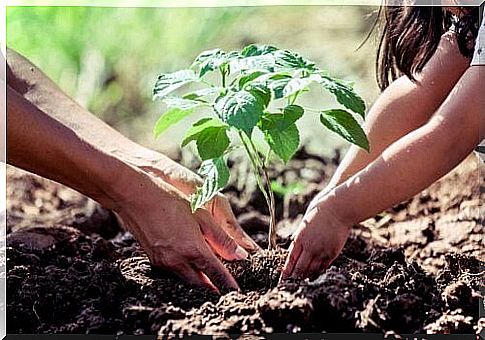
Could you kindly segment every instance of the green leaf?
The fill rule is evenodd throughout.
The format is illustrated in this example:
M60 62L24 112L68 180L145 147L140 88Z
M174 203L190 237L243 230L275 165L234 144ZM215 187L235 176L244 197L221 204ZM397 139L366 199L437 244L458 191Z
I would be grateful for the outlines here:
M289 195L297 195L301 194L305 192L306 186L299 182L291 183L285 186L281 183L277 181L271 181L271 190L282 197Z
M205 104L199 101L184 98L174 97L165 97L165 98L161 100L166 104L169 109L172 108L178 108L184 110L189 110Z
M265 108L268 106L271 100L271 90L264 85L262 84L251 84L247 89L248 93L249 92L261 100Z
M163 98L172 92L184 85L191 82L198 80L198 78L195 73L191 70L181 70L176 72L167 74L161 74L158 78L153 91L153 98Z
M200 208L201 208L213 198L227 185L230 176L229 169L223 157L207 160L203 162L198 173L205 177L203 185L197 189L195 193L191 197L191 208L193 212Z
M288 122L293 123L295 122L303 116L304 112L304 108L298 105L287 105L283 110L284 120Z
M265 105L261 97L247 91L242 90L237 92L229 92L224 96L218 98L215 105L215 109L221 120L231 126L244 132L250 137L253 130L263 113Z
M292 95L305 90L309 87L308 86L314 81L310 78L294 78L289 81L286 85L283 90L283 97L286 98Z
M265 74L266 74L266 72L258 70L257 70L241 77L238 82L239 89L243 89L246 84L250 83L261 76Z
M242 72L250 70L258 70L273 71L275 64L275 58L271 55L267 55L255 56L251 56L242 58L235 59L229 62L231 72Z
M227 53L220 49L214 49L212 50L204 51L197 57L191 67L193 68L198 67L199 69L199 77L201 78L207 73L223 67L231 61L240 57L239 51L232 51Z
M338 102L344 106L348 109L356 113L365 118L365 112L366 108L364 100L355 92L351 86L346 84L341 80L336 79L322 74L320 82L321 85L335 96Z
M369 151L369 143L365 133L357 121L352 115L352 114L344 110L338 109L329 110L323 111L320 117L320 120L323 125L332 131L338 134L348 141L368 151Z
M224 124L217 119L211 118L204 118L195 123L186 134L182 143L182 146L186 146L190 142L195 140L196 142L198 153L202 160L206 160L222 156L230 144L230 141L227 135L228 126Z
M268 79L268 86L272 92L275 99L279 99L284 98L284 90L287 85L292 79L293 78L289 75L279 75L281 76L276 76Z
M293 69L297 70L301 69L303 70L307 70L311 72L317 70L315 63L302 57L302 56L297 53L286 50L278 50L273 52L273 54L275 57L277 66L281 69Z
M282 114L278 114L266 113L262 118L259 125L264 134L265 139L273 152L285 162L288 162L298 149L300 140L299 132L295 123L298 119L302 117L304 112L303 108L297 105L289 105L284 109Z
M203 62L213 58L216 57L220 56L225 55L224 51L220 49L210 49L212 50L207 50L200 53L196 58L192 66L193 67L200 65Z
M270 45L262 45L252 44L247 46L241 51L241 55L245 57L255 56L266 55L274 52L278 50L279 49L275 47Z
M222 64L226 61L226 53L220 49L214 49L212 50L208 50L203 52L197 57L192 65L192 68L199 66L199 77L201 78L207 73L215 70Z
M208 97L220 94L223 88L219 87L207 87L209 88L205 88L189 93L185 94L182 98L187 99L198 101L208 102Z
M299 132L297 127L294 123L287 126L287 128L281 131L277 129L270 129L264 130L264 136L270 147L273 152L286 163L295 154L299 147L300 139Z
M203 118L193 124L191 128L187 131L185 135L182 143L182 147L186 146L190 141L196 140L198 135L207 128L228 128L228 126L219 120L215 118Z
M156 139L167 129L172 125L178 122L195 111L196 108L203 105L203 103L196 101L185 99L173 97L169 97L162 100L167 104L168 108L157 121L154 127L153 132Z

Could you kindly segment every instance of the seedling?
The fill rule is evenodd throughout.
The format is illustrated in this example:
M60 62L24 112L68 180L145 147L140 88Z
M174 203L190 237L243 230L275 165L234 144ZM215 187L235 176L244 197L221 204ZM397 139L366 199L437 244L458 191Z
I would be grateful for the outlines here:
M271 190L277 195L281 196L283 199L283 218L285 219L289 218L290 199L292 196L301 194L305 192L305 187L302 183L294 182L296 183L291 183L285 186L280 183L281 182L273 181L271 183Z
M154 99L160 99L166 104L167 110L155 124L154 133L157 137L172 125L201 108L210 108L213 114L196 122L187 132L181 146L194 142L202 162L199 172L204 178L204 182L191 197L192 212L201 208L226 186L229 180L229 169L226 162L227 156L238 147L231 146L231 139L239 139L252 165L258 186L264 196L270 213L269 248L276 248L275 201L267 169L272 153L287 164L300 145L300 136L296 123L306 112L317 113L323 126L362 148L369 150L368 140L355 115L365 116L365 103L354 91L351 85L333 77L297 53L267 45L256 45L252 44L239 51L225 52L219 49L202 52L195 60L190 68L159 76L153 91ZM309 91L312 83L330 92L344 108L322 110L296 104L302 93ZM176 97L173 92L190 83L199 83L200 89ZM258 151L254 129L260 129L268 147L264 153ZM218 79L215 83L210 81L210 73L216 73Z

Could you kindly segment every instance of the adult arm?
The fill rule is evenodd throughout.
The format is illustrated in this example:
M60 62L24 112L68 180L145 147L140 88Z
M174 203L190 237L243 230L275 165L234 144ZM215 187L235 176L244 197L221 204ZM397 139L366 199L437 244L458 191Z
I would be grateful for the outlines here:
M247 254L214 220L214 216L204 209L192 214L185 193L151 173L140 168L135 161L129 160L116 150L136 146L127 141L120 141L120 149L102 143L102 139L116 138L116 133L93 119L65 96L48 83L35 67L22 68L25 64L20 63L20 69L26 72L21 78L13 76L15 69L9 59L7 94L7 161L12 164L67 185L92 198L118 214L143 247L154 265L169 268L192 283L223 289L237 289L237 284L227 270L217 258L212 250L228 260L244 258ZM15 82L20 79L30 81L24 84ZM72 116L73 112L80 113L82 117ZM69 113L67 121L62 112ZM106 133L100 139L98 133Z
M201 177L162 154L144 147L130 140L85 109L67 95L39 69L25 58L9 48L7 55L7 76L9 86L42 111L100 149L147 173L152 175L175 187L187 195L192 194L201 183ZM242 229L237 222L226 198L222 195L219 195L208 204L207 209L220 227L235 239L237 243L249 251L255 251L258 247L254 242Z

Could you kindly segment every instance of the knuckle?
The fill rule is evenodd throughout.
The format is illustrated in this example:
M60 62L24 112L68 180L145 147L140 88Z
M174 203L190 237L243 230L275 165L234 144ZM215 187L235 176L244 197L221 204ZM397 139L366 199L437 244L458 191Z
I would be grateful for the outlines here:
M159 255L155 257L151 260L152 264L156 267L165 268L172 268L177 267L180 263L176 256L165 254L161 255Z
M195 244L191 243L185 245L182 254L181 254L186 261L192 262L196 260L202 256L202 252L199 246Z
M195 259L194 258L194 263L201 271L206 272L212 268L213 266L213 259L209 256L205 254L202 254L201 256Z

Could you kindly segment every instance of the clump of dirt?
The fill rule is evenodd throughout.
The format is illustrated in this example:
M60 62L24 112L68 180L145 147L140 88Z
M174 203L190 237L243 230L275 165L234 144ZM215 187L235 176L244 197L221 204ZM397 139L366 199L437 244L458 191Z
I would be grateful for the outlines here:
M112 245L104 239L88 237L75 228L59 226L55 228L43 228L39 227L25 228L9 235L7 239L7 283L8 299L7 304L9 329L17 333L104 333L121 324L122 320L115 307L126 294L126 288L119 272L113 264L117 257Z
M160 335L217 334L232 334L241 327L254 334L261 334L271 332L362 332L379 332L394 331L399 333L424 331L424 326L428 320L439 316L444 305L434 279L423 271L417 263L407 263L402 249L381 249L377 247L364 262L341 255L333 266L315 281L300 281L286 282L277 288L267 291L253 291L225 295L216 303L207 303L187 314L185 318L171 321L161 328ZM363 240L354 235L347 244L354 248Z
M229 262L225 262L225 264L233 276L243 292L254 291L263 292L275 287L278 283L285 260L286 259L287 251L283 249L276 249L274 250L264 250L252 255L243 261Z
M9 167L8 172L7 307L8 333L78 333L179 335L196 334L216 335L315 332L475 333L480 331L485 323L478 315L478 305L483 302L480 291L484 277L482 240L477 237L482 227L477 207L485 192L476 181L470 180L475 162L467 160L461 167L425 192L373 219L355 227L342 253L328 270L314 281L287 281L277 285L286 254L286 249L258 253L243 261L225 263L241 287L241 291L220 296L207 289L191 286L170 273L151 266L146 255L130 234L122 229L111 214L81 195L57 184ZM307 190L287 201L278 196L277 207L280 224L279 242L286 246L311 197L324 187L338 163L338 153L333 160L311 155L302 150L286 168L272 168L272 178L285 185L300 181ZM233 162L232 179L228 194L239 221L259 244L265 247L267 214L263 199L242 162Z

